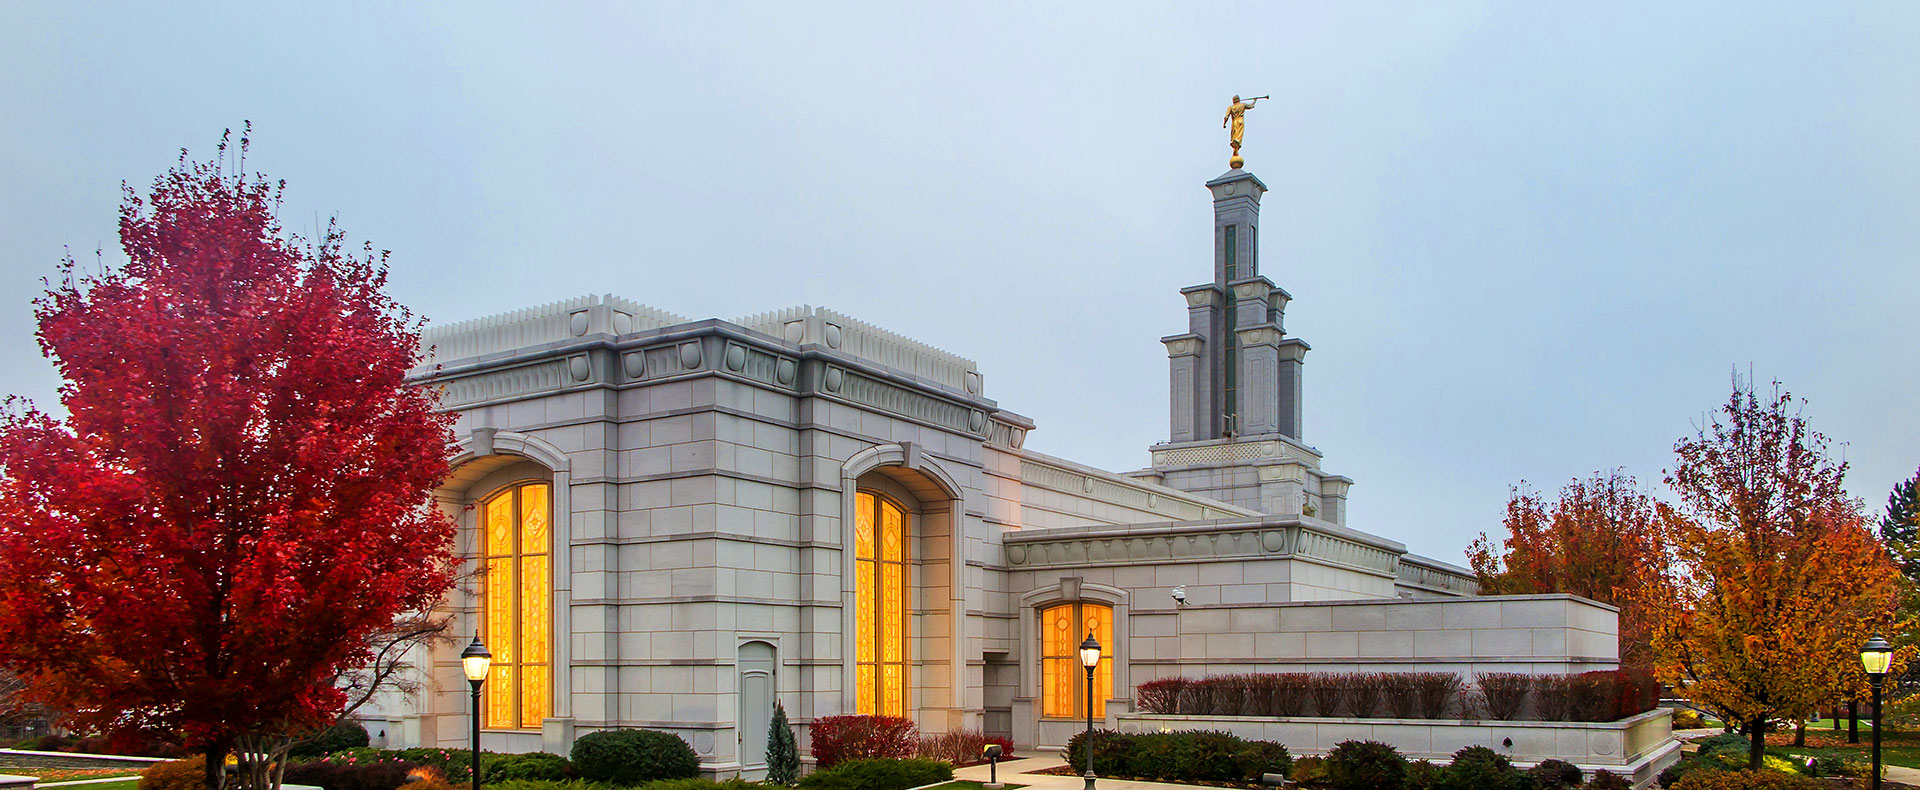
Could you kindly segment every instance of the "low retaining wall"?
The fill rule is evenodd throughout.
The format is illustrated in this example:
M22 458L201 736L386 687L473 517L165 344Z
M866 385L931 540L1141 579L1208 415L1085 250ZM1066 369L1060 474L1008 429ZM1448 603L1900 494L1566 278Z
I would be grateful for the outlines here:
M153 764L168 761L163 758L152 758L116 755L0 749L0 766L77 769L108 768L142 769Z
M1293 755L1322 755L1343 740L1370 740L1390 744L1410 760L1427 759L1443 763L1461 748L1477 745L1491 748L1524 767L1549 759L1566 760L1589 772L1604 769L1631 779L1637 788L1650 786L1658 772L1679 759L1679 742L1672 737L1670 709L1657 709L1615 722L1569 722L1355 718L1200 716L1123 713L1114 717L1119 732L1140 733L1170 730L1224 730L1245 738L1283 743Z

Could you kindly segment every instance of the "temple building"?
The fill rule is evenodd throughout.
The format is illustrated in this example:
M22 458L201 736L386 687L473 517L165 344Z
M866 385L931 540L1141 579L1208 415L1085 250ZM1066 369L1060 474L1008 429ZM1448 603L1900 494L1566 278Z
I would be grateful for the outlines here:
M417 383L440 389L444 408L458 414L456 456L438 501L461 525L458 549L481 572L448 602L459 634L478 633L495 655L483 702L485 749L566 753L577 735L611 727L644 727L676 732L694 746L708 775L761 775L773 700L780 700L802 736L817 717L857 712L907 716L925 733L967 728L1007 735L1023 748L1064 745L1090 704L1109 721L1131 713L1133 688L1156 677L1254 671L1442 669L1541 672L1613 667L1618 661L1613 609L1569 596L1478 597L1469 570L1409 553L1393 536L1415 525L1346 523L1351 479L1326 471L1305 427L1301 385L1309 346L1284 326L1290 294L1261 273L1259 178L1237 167L1208 182L1215 236L1208 281L1183 289L1185 331L1163 338L1169 356L1170 432L1145 469L1119 474L1025 449L1034 421L996 403L976 362L825 308L797 307L727 320L686 318L615 296L590 296L429 329ZM465 746L469 698L454 644L421 656L423 687L362 716L393 745ZM1073 652L1090 633L1105 651L1090 688Z

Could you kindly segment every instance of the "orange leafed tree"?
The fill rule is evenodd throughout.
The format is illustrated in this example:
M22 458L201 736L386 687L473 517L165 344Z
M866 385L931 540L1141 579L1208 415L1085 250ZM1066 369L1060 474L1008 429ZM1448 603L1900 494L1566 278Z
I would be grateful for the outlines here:
M1677 465L1667 478L1689 520L1676 524L1672 534L1680 578L1670 597L1642 596L1653 621L1652 647L1657 673L1689 698L1736 718L1751 738L1750 767L1759 768L1769 720L1803 718L1838 692L1850 692L1859 681L1858 648L1873 631L1889 626L1897 599L1896 568L1865 522L1862 505L1841 487L1847 466L1828 457L1826 437L1809 429L1793 400L1775 384L1772 396L1760 396L1749 382L1736 381L1731 398L1695 436L1676 443Z
M1511 495L1504 524L1508 536L1498 543L1483 533L1468 549L1469 560L1484 594L1569 593L1621 607L1620 638L1623 664L1643 667L1650 659L1647 642L1648 617L1629 590L1667 587L1670 562L1666 536L1675 517L1670 508L1638 489L1635 480L1617 469L1571 481L1560 490L1558 499L1548 504L1538 493L1516 487Z

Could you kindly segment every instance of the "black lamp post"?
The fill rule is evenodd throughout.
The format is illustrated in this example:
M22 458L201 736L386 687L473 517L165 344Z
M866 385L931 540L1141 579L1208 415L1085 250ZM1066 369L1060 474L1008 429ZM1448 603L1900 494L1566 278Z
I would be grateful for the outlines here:
M462 651L461 658L463 673L470 683L472 703L471 746L471 788L479 790L481 784L480 761L481 690L487 678L491 659L491 655L476 633L474 640Z
M1095 790L1095 775L1093 765L1093 693L1096 668L1101 658L1101 647L1090 631L1088 636L1079 648L1079 657L1086 670L1087 681L1085 690L1087 723L1085 741L1085 790Z
M1888 671L1893 653L1893 647L1879 635L1874 635L1861 649L1860 656L1864 671L1868 675L1873 697L1872 772L1871 790L1879 790L1881 786L1881 697L1884 678Z

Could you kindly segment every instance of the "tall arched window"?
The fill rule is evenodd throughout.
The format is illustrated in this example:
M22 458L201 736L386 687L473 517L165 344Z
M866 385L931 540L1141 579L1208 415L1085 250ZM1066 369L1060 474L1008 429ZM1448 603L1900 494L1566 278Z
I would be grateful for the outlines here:
M1093 702L1096 715L1104 716L1104 703L1111 697L1113 665L1112 608L1098 603L1065 603L1046 608L1041 612L1042 714L1048 717L1080 717L1086 714L1087 704L1083 695L1086 672L1078 657L1078 647L1090 632L1102 646L1102 656L1093 681Z
M855 541L856 545L856 709L858 713L905 716L908 683L907 650L908 619L907 604L908 575L905 512L892 501L867 492L856 493Z
M485 640L493 656L491 675L485 687L487 727L496 729L539 728L550 708L549 646L550 632L550 486L544 481L514 485L485 500L482 509L485 548Z

